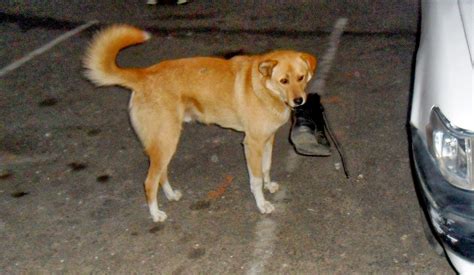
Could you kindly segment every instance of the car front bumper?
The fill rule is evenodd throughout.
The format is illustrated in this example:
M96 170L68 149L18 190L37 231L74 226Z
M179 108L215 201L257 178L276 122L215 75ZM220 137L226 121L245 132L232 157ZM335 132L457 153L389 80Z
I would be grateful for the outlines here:
M419 134L417 129L412 127L411 130L412 140L411 145L413 161L415 169L415 180L422 207L425 213L436 237L442 244L451 262L459 273L464 274L474 274L474 192L460 189L450 184L441 174L425 143Z

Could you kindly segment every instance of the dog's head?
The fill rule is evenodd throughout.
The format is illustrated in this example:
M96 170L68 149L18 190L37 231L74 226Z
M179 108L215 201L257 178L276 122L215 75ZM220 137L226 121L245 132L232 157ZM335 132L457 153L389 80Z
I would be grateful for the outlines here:
M288 105L293 108L304 104L306 100L306 96L305 89L307 84L312 77L315 71L317 62L315 56L305 53L289 51L275 51L263 56L258 68L264 80L265 87L278 96Z

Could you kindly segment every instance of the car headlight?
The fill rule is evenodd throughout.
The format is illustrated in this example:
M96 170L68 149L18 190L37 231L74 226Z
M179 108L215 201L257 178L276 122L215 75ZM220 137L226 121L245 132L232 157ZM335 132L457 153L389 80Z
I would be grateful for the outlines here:
M427 128L427 139L429 148L432 155L436 161L443 176L453 185L463 189L474 190L474 173L473 158L474 132L467 131L453 126L443 114L438 107L434 107L431 112L430 119L430 123Z

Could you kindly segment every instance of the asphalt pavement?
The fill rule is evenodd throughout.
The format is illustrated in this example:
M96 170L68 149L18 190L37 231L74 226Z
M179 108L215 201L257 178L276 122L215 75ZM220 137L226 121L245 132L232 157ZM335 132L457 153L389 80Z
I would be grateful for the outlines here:
M0 77L0 262L0 273L149 273L172 274L414 274L454 274L446 258L436 255L424 237L410 166L407 127L413 59L416 47L419 12L419 1L192 1L184 6L166 5L148 6L142 1L4 1L0 3L0 70L30 55L30 59ZM160 207L170 217L163 223L153 223L148 213L142 184L146 176L148 161L131 127L128 116L129 91L118 87L96 88L82 76L81 60L86 46L97 29L113 23L129 23L145 29L154 36L146 44L124 50L117 60L122 66L145 66L173 58L216 55L225 57L237 53L249 54L284 48L306 51L322 58L328 50L334 23L346 17L347 23L325 81L323 101L332 130L343 148L350 179L345 178L338 153L326 158L298 156L289 142L289 123L279 130L275 141L272 176L281 186L280 192L265 195L277 208L271 215L259 214L250 190L242 144L243 134L213 126L186 123L169 175L172 186L182 191L184 197L178 202L168 202L162 193L159 198ZM94 23L91 27L77 32L40 54L30 54L88 22Z

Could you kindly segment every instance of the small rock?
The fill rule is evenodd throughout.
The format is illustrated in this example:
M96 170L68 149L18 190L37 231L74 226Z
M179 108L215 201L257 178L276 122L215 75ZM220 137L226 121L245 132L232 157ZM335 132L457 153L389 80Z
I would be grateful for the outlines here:
M194 203L193 202L189 208L192 210L198 210L207 209L211 206L211 202L208 200L201 200Z
M48 107L56 105L58 103L58 99L51 97L49 97L45 99L38 103L39 106L42 107Z
M68 166L74 171L79 171L83 170L88 166L84 163L76 162L71 162L73 163L69 163Z
M164 228L164 225L163 224L159 224L155 226L150 229L149 228L149 233L154 234L160 231Z
M202 248L193 248L188 254L188 258L191 259L198 259L205 255L206 253L206 249Z
M19 191L20 192L15 192L10 195L14 198L20 198L29 194L29 192Z
M8 170L0 170L0 179L6 179L11 177L12 176L12 172Z
M101 183L103 183L107 182L110 178L110 176L106 174L102 175L101 175L96 178L97 181Z
M96 136L100 134L101 132L101 130L99 129L92 129L88 131L87 134L89 136Z

